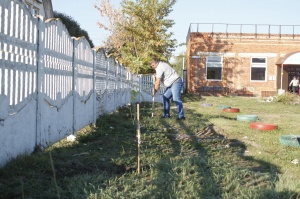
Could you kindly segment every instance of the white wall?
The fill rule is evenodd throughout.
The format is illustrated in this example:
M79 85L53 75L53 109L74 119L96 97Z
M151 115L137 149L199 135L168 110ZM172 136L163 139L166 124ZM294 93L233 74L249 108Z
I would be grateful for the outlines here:
M41 146L46 147L56 142L90 124L95 122L99 115L116 110L117 107L130 103L131 98L130 94L132 89L138 89L140 78L129 73L126 68L117 63L112 57L107 58L103 49L96 51L90 48L86 38L72 38L61 21L53 19L45 23L43 20L33 17L24 4L17 0L0 0L0 108L0 167L15 157L33 152L34 148Z

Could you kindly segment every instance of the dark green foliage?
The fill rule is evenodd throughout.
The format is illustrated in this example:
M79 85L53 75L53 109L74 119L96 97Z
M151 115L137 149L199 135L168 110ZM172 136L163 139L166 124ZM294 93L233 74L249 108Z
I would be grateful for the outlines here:
M54 11L54 17L56 18L60 18L62 22L66 27L71 37L72 36L76 37L80 37L84 36L87 40L92 48L94 47L94 45L87 32L81 28L77 21L75 21L72 17L67 15L63 13L60 13L56 11Z
M183 69L183 64L186 68L187 63L186 65L186 53L182 53L179 55L174 57L175 59L173 63L171 63L177 73L182 77Z
M298 100L297 99L296 95L289 93L284 93L286 94L278 95L275 99L275 101L280 102L284 104L291 104L296 103L294 102Z

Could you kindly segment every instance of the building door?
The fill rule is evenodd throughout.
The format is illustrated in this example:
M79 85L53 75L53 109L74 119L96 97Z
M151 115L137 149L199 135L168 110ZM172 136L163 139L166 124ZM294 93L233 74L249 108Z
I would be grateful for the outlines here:
M295 77L300 78L300 65L292 65L291 67L291 65L287 67L288 77L288 84L290 83L294 76L297 76Z

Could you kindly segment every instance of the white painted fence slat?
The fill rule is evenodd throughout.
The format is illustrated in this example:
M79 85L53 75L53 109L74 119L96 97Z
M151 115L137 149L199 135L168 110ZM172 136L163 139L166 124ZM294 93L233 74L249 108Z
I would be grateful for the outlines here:
M150 87L149 83L150 77L134 75L123 66L116 62L113 57L107 57L105 49L92 50L85 38L72 38L61 20L53 19L45 21L41 19L33 17L22 1L18 0L0 0L0 7L0 127L0 167L10 160L22 154L29 154L38 146L46 147L76 132L90 123L95 123L97 118L104 113L115 111L117 107L124 106L131 102L131 90L139 90L144 99L151 99ZM146 91L140 91L142 87Z

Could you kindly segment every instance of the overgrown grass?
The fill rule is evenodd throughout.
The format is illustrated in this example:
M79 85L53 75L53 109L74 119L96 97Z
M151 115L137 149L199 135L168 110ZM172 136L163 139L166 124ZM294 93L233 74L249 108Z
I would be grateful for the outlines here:
M32 155L19 157L0 169L0 198L72 198L76 199L87 198L93 199L100 198L228 198L263 198L293 199L300 198L300 164L292 164L291 160L300 158L300 148L292 148L279 145L279 135L290 134L299 134L300 112L299 106L294 103L283 103L278 101L268 102L258 98L228 97L205 97L200 99L196 96L189 95L184 97L186 120L182 121L176 121L176 107L172 108L173 117L169 119L160 119L161 105L156 103L155 112L155 117L151 118L151 104L142 103L140 113L142 139L141 150L141 172L137 175L137 153L136 130L129 107L120 108L117 112L101 116L98 120L96 126L90 126L79 132L75 142L61 141L44 150L36 150ZM272 131L257 131L249 128L249 122L242 122L235 119L238 114L255 114L259 116L259 121L278 124L279 129ZM216 107L221 104L239 108L241 113L226 113ZM200 106L203 103L212 103L211 107Z

